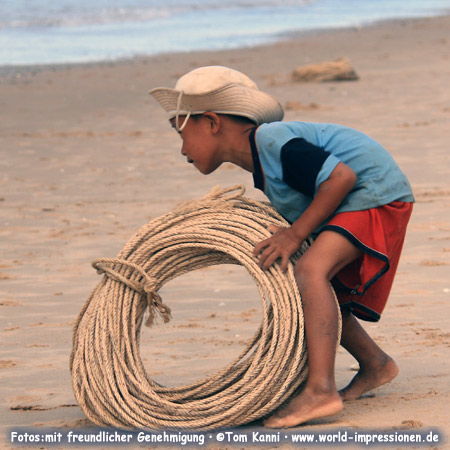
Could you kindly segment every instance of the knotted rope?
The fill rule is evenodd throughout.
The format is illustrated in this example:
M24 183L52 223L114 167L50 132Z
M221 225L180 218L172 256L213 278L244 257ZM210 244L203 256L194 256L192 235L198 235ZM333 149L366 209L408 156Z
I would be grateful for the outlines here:
M264 417L288 399L304 382L307 376L307 362L301 301L294 277L293 263L308 246L306 242L292 259L286 274L276 265L263 272L252 255L254 244L270 236L268 225L287 226L286 222L270 204L251 200L243 196L245 190L241 185L222 190L217 188L201 199L187 203L143 226L125 246L116 258L97 259L92 265L104 276L86 302L75 325L70 363L75 397L90 420L99 425L123 428L205 430L242 425ZM151 325L157 313L167 322L170 318L170 309L163 302L157 291L167 282L190 271L218 264L236 264L244 266L255 282L261 297L263 316L261 325L240 355L222 370L196 383L172 388L161 386L148 376L139 355L140 331L147 309L149 316L146 324Z

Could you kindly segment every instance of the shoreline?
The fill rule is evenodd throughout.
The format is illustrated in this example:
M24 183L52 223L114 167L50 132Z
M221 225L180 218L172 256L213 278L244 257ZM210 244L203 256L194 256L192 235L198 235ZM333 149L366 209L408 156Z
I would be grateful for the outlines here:
M311 34L255 48L164 55L112 64L96 64L44 70L0 84L0 192L2 261L0 265L0 311L5 319L0 330L0 417L0 449L11 450L6 434L10 428L81 430L93 426L75 403L68 366L74 322L90 293L100 279L89 263L98 257L114 257L141 226L188 200L204 197L214 186L245 185L247 197L259 199L263 195L254 189L251 174L226 164L208 177L199 174L180 154L180 140L157 103L146 93L153 87L174 85L180 75L197 66L218 64L231 66L248 74L261 88L279 99L286 109L285 120L338 123L359 129L383 143L409 178L417 197L394 287L380 322L362 324L371 336L401 366L398 378L368 396L346 404L343 412L332 418L313 421L295 430L303 432L337 429L405 429L413 431L436 426L449 436L450 369L448 320L450 249L450 200L448 152L450 45L450 15ZM247 338L253 335L261 320L260 297L249 274L239 267L222 265L182 276L165 286L161 297L172 310L173 322L142 330L141 357L150 377L164 385L175 386L191 382L222 368L240 353ZM297 83L291 80L291 71L302 64L334 59L347 56L360 78L357 82ZM340 389L355 375L354 359L339 348L336 363L336 383ZM439 450L449 450L449 442L439 443ZM290 449L283 443L276 448Z
M335 34L340 32L345 33L353 31L361 31L382 28L391 28L406 23L414 23L442 18L450 17L450 9L437 15L417 17L393 18L375 20L362 25L342 26L293 31L282 33L278 37L274 37L263 43L251 46L245 46L233 48L226 48L211 50L207 49L199 50L188 50L180 52L171 52L133 56L122 58L70 63L64 63L0 65L0 83L17 80L24 76L32 76L38 73L49 71L71 70L75 68L86 69L98 67L113 67L128 64L148 64L155 59L175 57L182 57L187 55L217 53L219 57L220 53L233 52L237 52L285 44L294 41L300 41L312 37L318 38L323 35Z

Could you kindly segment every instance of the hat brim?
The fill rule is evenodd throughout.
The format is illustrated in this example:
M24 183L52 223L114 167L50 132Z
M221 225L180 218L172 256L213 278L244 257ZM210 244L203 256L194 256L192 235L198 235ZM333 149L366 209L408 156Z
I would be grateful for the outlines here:
M254 122L258 125L265 123L282 120L284 113L282 106L275 98L264 92L246 87L235 83L230 83L219 88L202 94L189 94L173 89L160 87L150 90L149 94L153 96L168 113L169 118L173 118L177 115L192 114L190 115L199 114L209 111L222 114L228 114L246 117Z

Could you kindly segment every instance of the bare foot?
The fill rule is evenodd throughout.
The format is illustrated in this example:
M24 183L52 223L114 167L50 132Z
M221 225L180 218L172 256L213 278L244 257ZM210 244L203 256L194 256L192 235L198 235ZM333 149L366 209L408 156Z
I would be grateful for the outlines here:
M343 408L342 400L337 392L324 394L316 394L306 387L302 393L292 399L287 405L264 422L264 426L271 428L285 428L292 427L313 419L329 416L339 413Z
M399 372L399 368L393 359L386 355L386 357L382 362L377 362L371 367L361 368L351 381L346 387L339 391L339 393L343 401L354 400L360 398L365 393L373 389L391 381L396 377Z

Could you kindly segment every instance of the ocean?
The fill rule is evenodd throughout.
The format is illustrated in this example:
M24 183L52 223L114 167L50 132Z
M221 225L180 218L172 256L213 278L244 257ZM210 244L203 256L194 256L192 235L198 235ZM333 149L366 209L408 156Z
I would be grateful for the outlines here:
M106 61L164 53L236 48L252 46L281 39L291 33L321 29L366 25L380 20L434 16L447 13L450 9L450 0L232 0L0 0L0 66L22 66L56 64L67 64Z

